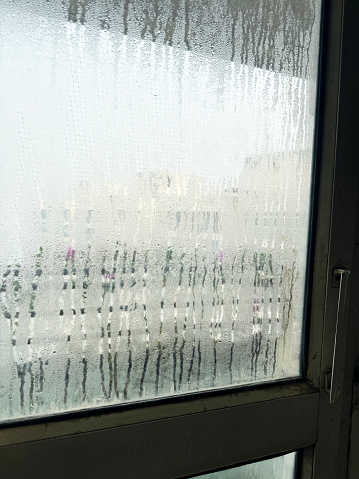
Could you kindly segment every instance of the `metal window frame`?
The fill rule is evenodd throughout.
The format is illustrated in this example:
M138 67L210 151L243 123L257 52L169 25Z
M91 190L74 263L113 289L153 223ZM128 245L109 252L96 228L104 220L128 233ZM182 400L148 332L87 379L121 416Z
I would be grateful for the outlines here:
M349 428L350 408L355 341L358 300L354 293L359 282L357 273L352 274L346 313L348 320L346 333L341 340L346 344L345 380L342 395L335 404L329 404L329 396L325 388L325 374L330 371L334 344L336 317L337 290L330 284L333 267L342 266L351 270L358 263L359 255L353 250L357 207L358 167L355 163L353 130L348 131L348 103L342 87L355 89L350 54L354 52L353 37L358 38L355 25L358 11L354 0L324 0L324 26L319 95L319 119L317 131L317 163L314 226L314 250L311 260L310 323L306 332L308 340L308 358L305 378L181 397L61 415L34 420L13 422L0 428L0 470L4 477L18 478L30 472L39 479L43 477L95 477L115 471L127 478L176 478L236 465L303 448L300 475L302 479L345 478Z

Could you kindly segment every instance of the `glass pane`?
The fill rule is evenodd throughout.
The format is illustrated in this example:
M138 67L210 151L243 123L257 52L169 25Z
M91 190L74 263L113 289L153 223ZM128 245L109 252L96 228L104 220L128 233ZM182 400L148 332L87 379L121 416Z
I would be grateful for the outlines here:
M151 0L117 1L5 1L1 1L0 97L1 164L0 193L1 277L0 414L3 419L151 398L227 386L268 381L300 375L301 346L310 199L320 11L319 0L221 1Z
M296 453L291 453L286 455L262 461L217 472L201 475L196 477L204 479L294 479L295 477Z

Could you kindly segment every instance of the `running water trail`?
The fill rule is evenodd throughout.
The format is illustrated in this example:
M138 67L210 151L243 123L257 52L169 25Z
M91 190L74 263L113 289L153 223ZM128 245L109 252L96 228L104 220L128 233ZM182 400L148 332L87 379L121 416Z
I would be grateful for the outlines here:
M118 295L119 307L118 311L119 317L119 327L116 339L116 343L114 355L114 385L116 397L120 399L122 397L119 386L118 381L118 374L121 369L121 364L119 368L118 360L120 351L121 341L123 333L123 326L125 315L127 311L129 300L129 296L130 292L127 291L128 298L126 300L126 277L127 259L128 255L125 243L123 247L122 267L119 268L119 284Z
M91 283L89 279L91 262L90 258L91 246L89 245L83 270L82 293L80 299L81 328L82 338L82 352L83 374L82 384L83 402L85 402L87 397L86 389L87 375L88 362L87 355L87 342L86 319L86 306L88 289Z
M174 392L177 392L177 355L178 333L178 303L180 299L182 289L182 285L184 269L184 261L185 253L182 253L179 259L179 274L178 285L175 292L174 299L174 333L173 356L173 378ZM181 388L179 386L178 390Z
M131 264L131 272L129 292L129 300L127 305L126 318L126 323L128 334L127 340L128 356L128 363L126 381L124 389L124 399L127 400L128 398L128 391L130 384L131 379L132 361L132 356L131 333L131 323L130 321L131 313L133 313L137 310L136 293L135 287L137 283L135 276L136 268L136 256L137 252L135 248L133 254Z
M190 382L193 366L195 354L196 344L196 298L195 294L196 278L198 266L197 249L195 249L195 262L192 273L194 277L190 278L190 284L192 281L192 286L191 290L192 296L192 317L193 325L192 348L192 353L188 372L187 385L188 391L190 388ZM191 268L192 270L192 265Z
M71 360L70 351L71 336L73 327L76 321L76 316L74 292L76 285L75 253L75 249L69 246L65 260L65 266L63 274L64 276L62 309L60 311L60 315L65 318L63 324L66 337L66 354L67 360L65 372L64 401L64 405L67 406L68 395L68 391L70 379ZM72 315L72 317L65 307L68 300L70 303L70 308ZM69 289L71 293L68 293ZM65 314L63 313L65 308Z
M159 386L160 370L162 351L162 337L164 322L164 317L165 297L166 287L171 267L171 263L173 259L173 252L171 247L169 246L166 251L166 255L165 264L163 268L162 281L161 295L160 314L160 325L157 348L158 349L157 358L156 371L155 388L155 395L158 395Z
M144 270L142 280L143 285L142 290L143 317L145 325L145 338L146 350L144 363L143 370L140 382L140 397L142 397L144 392L144 384L149 358L149 344L150 334L148 325L147 308L147 278L148 272L147 274L148 264L148 251L146 251L144 255Z

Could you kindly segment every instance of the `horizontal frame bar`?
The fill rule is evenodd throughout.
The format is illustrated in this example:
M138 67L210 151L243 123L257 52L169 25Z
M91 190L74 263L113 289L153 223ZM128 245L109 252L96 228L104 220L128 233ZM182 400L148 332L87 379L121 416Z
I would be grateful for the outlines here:
M168 400L149 401L141 404L135 403L105 408L66 413L24 421L4 423L0 429L0 447L16 444L73 435L156 420L171 418L203 412L261 403L277 399L282 399L311 394L316 391L309 383L303 380L291 381L258 385L252 388L240 388L235 391L231 390L221 391L209 394L184 395Z
M52 478L75 477L98 478L106 471L118 471L124 478L148 479L152 478L161 479L177 478L243 463L307 447L315 443L317 432L317 418L319 393L310 393L296 396L237 406L166 419L152 421L82 434L0 448L0 463L3 476L16 478L25 477L31 470L38 479L48 478L50 473Z

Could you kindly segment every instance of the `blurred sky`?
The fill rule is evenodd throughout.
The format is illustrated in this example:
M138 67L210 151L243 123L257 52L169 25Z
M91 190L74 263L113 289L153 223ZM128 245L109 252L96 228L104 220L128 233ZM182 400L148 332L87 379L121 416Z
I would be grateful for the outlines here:
M68 22L57 11L57 16L41 12L18 9L10 2L5 2L1 9L0 84L0 125L1 137L0 160L0 238L15 250L23 224L38 216L41 206L60 208L75 195L81 181L105 183L130 182L135 175L145 172L166 172L170 175L194 175L211 181L224 178L239 178L243 173L246 159L254 157L261 158L311 147L313 135L313 118L309 113L310 91L307 80L234 63L224 58L170 46Z

